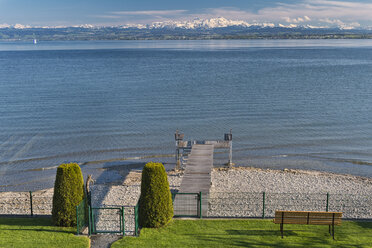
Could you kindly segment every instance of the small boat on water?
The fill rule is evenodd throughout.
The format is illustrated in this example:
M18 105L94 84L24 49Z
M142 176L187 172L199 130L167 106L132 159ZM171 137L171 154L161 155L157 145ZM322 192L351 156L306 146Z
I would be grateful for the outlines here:
M36 44L37 44L37 39L33 39L33 43Z

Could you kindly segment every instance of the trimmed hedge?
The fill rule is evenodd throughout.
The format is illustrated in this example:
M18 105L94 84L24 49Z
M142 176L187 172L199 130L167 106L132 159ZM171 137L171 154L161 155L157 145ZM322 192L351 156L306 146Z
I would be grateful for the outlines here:
M61 164L57 169L56 180L55 180L53 200L52 216L52 220L55 225L60 226L76 226L76 207L83 199L85 194L84 191L84 185L83 176L80 168L78 164L74 163L67 164Z
M173 207L172 198L169 186L167 175L163 164L150 162L146 164L142 172L141 191L141 195L139 201L139 223L141 227L145 227L156 228L163 226L169 223L173 216Z

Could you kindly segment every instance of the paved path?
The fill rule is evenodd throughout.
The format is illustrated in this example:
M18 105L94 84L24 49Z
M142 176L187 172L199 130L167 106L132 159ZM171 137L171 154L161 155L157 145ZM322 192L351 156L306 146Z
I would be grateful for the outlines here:
M102 234L98 235L93 235L90 237L91 241L91 248L110 248L112 243L120 239L122 236L114 234Z
M202 215L206 216L208 208L207 196L208 196L211 184L211 171L213 167L213 159L214 145L198 144L194 144L192 148L191 152L189 156L179 192L182 193L197 193L202 192ZM197 209L193 206L197 206L197 199L195 195L186 196L182 195L177 195L175 201L175 205L178 210L175 214L182 215L197 215Z

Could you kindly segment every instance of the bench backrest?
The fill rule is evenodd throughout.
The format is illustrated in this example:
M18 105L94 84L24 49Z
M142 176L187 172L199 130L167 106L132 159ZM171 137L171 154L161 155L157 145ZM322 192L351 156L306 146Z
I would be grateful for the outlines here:
M301 211L278 211L278 209L275 213L274 223L279 224L301 224L324 225L341 225L342 212L323 212Z

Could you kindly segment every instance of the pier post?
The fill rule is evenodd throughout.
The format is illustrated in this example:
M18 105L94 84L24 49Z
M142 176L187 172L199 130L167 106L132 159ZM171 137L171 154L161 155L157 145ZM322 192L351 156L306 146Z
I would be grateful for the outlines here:
M32 191L29 191L30 201L30 215L33 216L33 200Z
M230 168L233 166L232 159L232 129L230 129L230 133L226 133L224 136L224 140L229 142L229 160L227 164L227 167Z
M175 169L178 170L182 169L181 168L180 153L180 151L179 143L182 139L183 141L184 134L178 132L180 131L176 130L175 136L176 146L176 155L175 153L176 161L176 165Z

